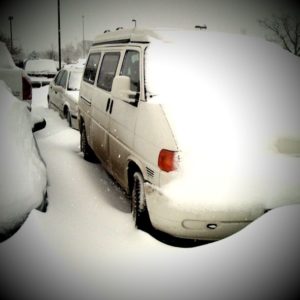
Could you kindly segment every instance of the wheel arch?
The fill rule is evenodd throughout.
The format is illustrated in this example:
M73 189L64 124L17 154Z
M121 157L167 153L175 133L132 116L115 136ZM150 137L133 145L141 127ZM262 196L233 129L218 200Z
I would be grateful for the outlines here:
M140 172L142 175L144 179L145 177L145 175L143 171L142 163L132 157L131 156L128 160L127 169L127 190L128 194L131 194L133 186L133 176L135 172Z
M67 116L67 112L70 111L70 108L68 103L66 101L63 106L63 114L66 118Z

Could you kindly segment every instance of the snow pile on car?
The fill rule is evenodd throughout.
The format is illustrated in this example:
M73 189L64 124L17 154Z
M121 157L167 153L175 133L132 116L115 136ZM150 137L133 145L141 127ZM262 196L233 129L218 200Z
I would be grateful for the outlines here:
M52 73L56 73L57 71L55 61L48 59L37 59L35 60L31 60L27 61L25 68L25 71L29 73L45 73L49 72Z
M15 63L14 63L12 58L6 46L3 42L0 42L0 68L8 69L12 69L15 68Z
M11 93L3 81L0 81L0 138L1 136L0 156L0 233L4 233L6 229L12 227L14 223L19 221L34 208L38 207L43 199L46 186L46 168L39 155L32 133L32 126L30 114L25 104L15 98Z
M177 199L178 205L186 207L188 203L213 209L225 208L233 206L243 208L248 205L262 205L268 208L290 203L300 202L300 153L279 153L275 143L283 137L300 141L300 126L299 122L300 106L300 60L278 46L256 38L227 34L205 32L173 31L160 33L163 40L153 39L147 51L146 62L146 92L153 96L151 101L162 104L176 137L181 158L177 179L162 188L163 192L172 199Z

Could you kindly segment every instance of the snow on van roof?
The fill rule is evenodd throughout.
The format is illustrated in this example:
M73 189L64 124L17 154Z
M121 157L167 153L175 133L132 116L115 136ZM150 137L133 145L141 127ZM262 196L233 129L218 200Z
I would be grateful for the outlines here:
M113 32L107 32L100 35L99 35L95 38L94 45L105 44L120 42L121 43L130 42L134 42L145 43L149 42L151 38L160 39L162 38L159 35L156 31L157 30L147 29L120 29Z

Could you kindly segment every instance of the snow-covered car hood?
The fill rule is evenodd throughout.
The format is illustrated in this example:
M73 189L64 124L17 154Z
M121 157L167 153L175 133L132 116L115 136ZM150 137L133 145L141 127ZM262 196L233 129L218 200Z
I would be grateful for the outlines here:
M43 200L47 182L46 173L46 168L39 155L32 132L32 125L31 116L25 104L15 98L11 93L3 81L0 81L0 134L1 138L0 173L0 234L4 233L6 229L10 228L13 224L21 219L34 208L38 207Z
M278 152L278 140L285 138L300 142L300 126L299 122L300 106L300 59L271 43L255 38L226 34L203 32L161 32L164 41L153 40L147 52L146 90L153 95L152 100L162 105L176 137L181 157L178 179L164 188L164 192L185 202L187 198L194 198L197 203L202 200L211 203L222 203L226 205L231 201L243 205L254 202L261 203L268 207L288 203L300 202L300 157Z

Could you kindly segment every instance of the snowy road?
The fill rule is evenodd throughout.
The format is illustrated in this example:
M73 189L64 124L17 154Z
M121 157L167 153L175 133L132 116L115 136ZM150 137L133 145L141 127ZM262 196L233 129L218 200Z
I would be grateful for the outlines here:
M274 299L298 293L300 245L299 230L300 204L273 210L233 236L214 243L187 249L172 247L158 241L146 233L135 229L130 214L130 205L123 193L113 182L99 164L89 163L83 160L79 147L79 132L67 127L67 122L59 117L57 113L46 108L46 99L47 87L34 90L33 110L40 113L47 121L47 128L35 134L43 157L47 165L49 183L48 192L49 206L46 215L34 210L21 229L10 239L0 245L1 273L1 289L9 299L251 299Z

